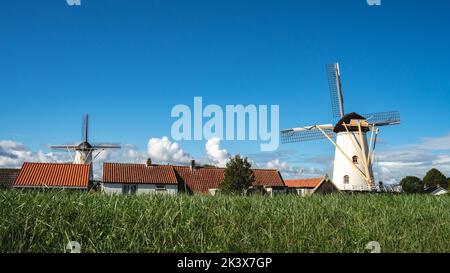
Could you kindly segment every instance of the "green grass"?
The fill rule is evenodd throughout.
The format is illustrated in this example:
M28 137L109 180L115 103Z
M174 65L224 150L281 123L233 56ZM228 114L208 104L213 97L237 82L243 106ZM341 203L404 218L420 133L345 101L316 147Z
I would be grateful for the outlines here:
M371 241L379 241L383 252L450 252L450 196L435 197L424 195L400 195L315 196L308 198L292 196L267 197L187 196L182 195L174 196L153 195L149 196L109 196L97 194L66 192L38 192L0 191L0 252L64 252L67 241L79 241L82 245L82 252L365 252L365 245Z

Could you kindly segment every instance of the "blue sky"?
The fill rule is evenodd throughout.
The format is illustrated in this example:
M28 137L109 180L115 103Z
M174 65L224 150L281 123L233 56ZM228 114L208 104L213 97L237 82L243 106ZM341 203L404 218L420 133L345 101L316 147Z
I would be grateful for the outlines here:
M449 135L450 102L450 28L450 1L382 0L382 6L368 6L365 0L281 1L256 0L202 1L121 1L81 0L81 6L68 6L65 0L40 1L4 0L0 9L0 89L2 101L0 120L0 139L22 143L34 152L45 151L48 143L68 143L80 139L81 114L90 113L92 120L92 140L117 142L136 145L136 149L145 151L150 138L170 137L170 128L174 120L169 114L175 104L192 105L194 96L202 96L205 104L280 104L280 127L286 127L331 122L332 118L324 64L337 61L341 64L346 113L353 111L365 113L398 109L402 115L402 125L382 129L380 151L389 151L412 145L422 145L425 137L441 140ZM277 156L286 161L296 161L285 156L295 153L306 160L291 163L315 166L317 159L330 157L333 147L324 142L280 146ZM274 154L261 155L258 142L236 142L224 141L220 145L230 153L239 153L272 159ZM195 157L203 157L205 141L180 141L181 148ZM432 149L429 154L441 156L449 155L447 149Z

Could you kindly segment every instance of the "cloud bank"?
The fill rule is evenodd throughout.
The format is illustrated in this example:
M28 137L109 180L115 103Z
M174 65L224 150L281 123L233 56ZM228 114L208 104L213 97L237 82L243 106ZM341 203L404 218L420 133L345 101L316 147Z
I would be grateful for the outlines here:
M402 178L408 175L416 176L422 178L430 168L437 168L447 176L450 176L450 134L441 137L424 138L417 144L411 144L398 146L398 147L380 151L376 155L376 159L374 163L374 174L377 180L389 183L397 183Z
M161 138L151 138L148 143L148 147L147 152L148 156L154 160L161 162L181 163L185 163L189 162L192 158L189 154L183 151L178 143L172 142L166 136Z
M218 138L210 138L205 145L205 150L208 161L212 164L217 166L224 167L229 159L230 158L230 154L228 153L226 149L221 149L220 146L220 139Z
M326 174L324 170L319 169L311 167L293 166L291 166L288 162L280 160L280 158L276 158L276 159L270 161L266 163L266 168L271 169L275 169L279 170L284 178L299 178L318 177L322 176Z
M65 155L60 155L52 153L45 153L42 151L32 152L28 147L21 143L9 140L0 140L0 167L5 168L16 168L21 167L24 161L33 162L66 162L71 161L69 156Z
M374 164L374 173L377 181L382 181L386 183L398 183L404 176L411 175L422 178L429 169L436 168L442 171L446 176L450 176L450 134L440 137L424 138L415 144L403 145L377 152ZM101 177L102 162L144 163L149 156L154 162L178 164L187 164L193 157L182 149L180 144L170 141L168 137L149 139L146 152L139 150L136 146L128 144L122 146L121 150L106 150L99 154L94 163L94 172L96 180ZM321 156L306 158L297 153L277 151L272 153L264 153L264 155L250 155L250 160L255 167L278 169L285 178L316 177L327 173L331 175L332 158ZM72 162L73 155L63 152L58 153L39 151L33 151L24 144L10 140L0 140L0 168L19 168L25 162ZM221 140L217 138L212 138L205 143L205 158L196 158L197 162L224 167L231 156L227 150L220 147ZM303 158L300 162L294 158ZM320 167L308 167L312 165Z

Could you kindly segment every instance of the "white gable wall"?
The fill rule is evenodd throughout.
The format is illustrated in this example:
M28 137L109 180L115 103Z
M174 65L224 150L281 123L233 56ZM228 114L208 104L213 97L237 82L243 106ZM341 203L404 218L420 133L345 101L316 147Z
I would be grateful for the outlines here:
M178 190L178 185L176 184L172 184L164 185L166 190L164 191L157 190L157 185L163 185L161 184L134 184L132 185L137 185L137 189L136 194L145 194L158 193L173 194L177 194ZM102 183L102 192L106 194L118 194L118 195L122 194L123 184L121 183ZM126 184L129 185L131 184Z
M449 193L448 191L440 187L439 188L432 192L431 194L435 196L443 195Z

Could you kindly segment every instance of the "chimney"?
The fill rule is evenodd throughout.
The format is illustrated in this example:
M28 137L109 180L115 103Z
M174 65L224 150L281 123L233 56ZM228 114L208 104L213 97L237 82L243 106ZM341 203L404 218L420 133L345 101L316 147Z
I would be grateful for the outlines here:
M191 160L190 166L190 170L193 171L195 170L195 160Z
M146 162L146 166L149 167L153 166L152 165L152 161L151 158L148 158Z

